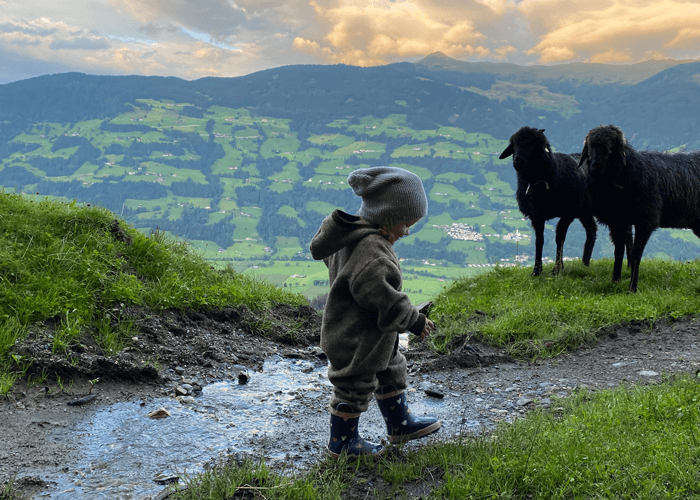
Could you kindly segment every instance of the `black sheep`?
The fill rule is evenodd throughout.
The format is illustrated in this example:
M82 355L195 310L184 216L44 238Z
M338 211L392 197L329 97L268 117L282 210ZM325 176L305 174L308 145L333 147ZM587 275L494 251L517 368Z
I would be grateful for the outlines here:
M563 267L563 246L569 226L574 219L579 219L586 232L583 256L583 265L589 265L596 238L597 229L587 188L587 177L577 166L579 154L571 155L552 151L543 129L523 127L510 137L509 144L501 154L500 160L513 155L513 165L517 173L517 182L516 197L520 211L530 219L535 235L535 263L532 275L537 276L542 272L542 253L545 222L556 217L560 218L556 228L556 259L552 274L557 274Z
M631 268L630 293L637 290L640 263L644 249L653 231L660 227L667 228L690 228L700 238L700 151L684 153L671 153L655 151L638 151L628 144L623 132L614 125L601 125L590 130L585 139L580 164L587 160L593 200L594 214L598 221L610 227L610 236L614 246L615 261L613 271L613 281L620 281L626 237L634 225L634 237L631 251L628 251L628 262Z

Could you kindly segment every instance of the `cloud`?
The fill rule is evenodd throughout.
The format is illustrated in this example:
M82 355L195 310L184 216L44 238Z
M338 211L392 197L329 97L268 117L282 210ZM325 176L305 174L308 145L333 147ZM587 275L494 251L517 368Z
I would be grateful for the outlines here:
M329 57L331 52L329 48L322 48L318 42L313 41L305 39L300 37L296 37L293 41L293 48L301 52L315 56L322 57Z
M0 25L0 33L19 33L33 36L42 37L49 36L57 32L56 27L36 25L25 23L6 22L1 24Z
M302 52L315 55L325 62L367 66L384 64L396 58L405 60L440 51L454 58L484 57L490 54L490 48L485 45L486 37L475 24L475 19L484 22L496 20L511 5L505 0L471 1L458 5L442 0L400 0L396 1L382 0L355 2L348 0L309 0L314 12L314 25L294 40L294 48Z
M49 44L49 48L53 50L102 50L110 48L111 44L104 38L74 38L68 40L64 39L62 40L55 40Z
M700 50L700 14L693 3L676 0L629 2L622 0L604 0L591 3L578 0L525 0L518 5L518 9L529 22L531 31L538 34L540 41L526 53L539 56L539 63L546 63L576 60L608 63L641 61L650 51L667 58L675 57L679 50Z
M624 63L631 62L633 59L631 54L629 50L623 51L619 51L614 49L610 49L610 50L593 55L590 59L590 62L595 63L600 63L604 64L613 63Z
M0 53L13 53L17 60L37 61L27 66L35 69L56 63L73 71L114 74L172 75L190 79L213 75L234 76L290 64L340 63L369 66L399 61L414 61L437 50L457 59L505 61L523 64L577 61L619 63L662 58L698 58L700 54L700 6L685 0L403 0L167 0L73 0L57 11L54 0L7 3L0 2Z
M280 16L276 9L284 7L286 3L281 0L205 0L112 0L112 3L118 11L127 15L138 21L143 26L148 26L151 32L162 24L177 26L185 30L205 34L213 41L220 44L228 43L232 45L236 43L236 36L241 29L252 30L272 30Z
M144 35L153 39L159 39L164 37L168 38L181 32L181 28L171 23L163 23L157 24L153 22L146 23L148 24L138 26L138 31Z
M494 57L498 60L502 60L506 58L510 53L517 52L516 48L510 45L506 45L508 46L503 46L499 47L494 51L495 53Z

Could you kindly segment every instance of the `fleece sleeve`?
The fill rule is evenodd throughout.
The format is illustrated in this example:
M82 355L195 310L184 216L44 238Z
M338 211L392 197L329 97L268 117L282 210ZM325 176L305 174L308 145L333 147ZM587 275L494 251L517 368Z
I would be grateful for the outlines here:
M361 307L376 314L378 327L383 333L394 332L405 332L417 322L420 314L417 308L411 304L409 297L404 293L400 291L402 279L400 269L389 259L385 257L378 257L367 263L363 270L356 275L351 284L351 292L355 301Z
M414 324L408 328L408 331L417 335L421 334L426 324L427 318L424 314L420 313L419 314L418 318Z

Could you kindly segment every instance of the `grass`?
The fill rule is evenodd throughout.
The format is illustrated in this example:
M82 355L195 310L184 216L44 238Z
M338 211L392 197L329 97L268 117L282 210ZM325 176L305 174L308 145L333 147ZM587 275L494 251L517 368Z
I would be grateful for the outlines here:
M686 498L700 495L697 466L700 414L700 380L691 374L668 378L658 385L622 387L598 392L580 390L567 399L554 398L550 410L536 410L485 435L466 435L385 457L355 462L324 460L308 471L274 472L263 462L231 462L188 479L191 488L172 498L224 499L232 497L322 499L342 498L344 489L358 487L358 477L382 478L400 497L406 482L425 481L438 472L431 498ZM302 295L290 293L256 277L226 268L215 271L191 245L158 232L144 235L105 209L0 192L0 393L7 395L18 378L23 376L31 360L12 352L12 345L48 320L56 326L49 341L59 356L89 334L108 352L119 352L134 334L132 323L104 315L114 303L132 304L159 310L170 308L212 308L243 304L256 311L280 302L294 305L307 303ZM548 266L541 277L531 277L529 268L498 268L473 276L458 276L459 268L434 269L454 280L435 294L432 316L440 328L431 345L443 351L453 337L469 332L524 357L549 356L596 338L596 332L607 325L634 320L654 321L697 313L700 300L698 281L700 262L643 260L639 293L627 293L629 273L626 269L621 283L611 283L612 260L601 260L588 267L569 261L563 273L551 278ZM290 262L289 267L313 281L312 263L322 272L322 263ZM57 379L58 387L70 393L72 381ZM255 325L264 330L278 327L272 319ZM405 286L416 289L420 282L408 279ZM43 372L37 384L51 375ZM360 487L372 489L365 480Z
M700 261L682 263L677 261L647 259L641 262L639 293L628 294L629 271L625 269L620 283L611 282L613 260L604 259L592 262L590 267L586 267L579 261L567 263L563 273L555 277L550 276L551 266L545 268L541 276L532 278L530 268L510 267L497 267L490 272L455 281L435 298L434 318L440 327L440 333L432 338L433 347L443 351L454 337L467 333L478 336L493 344L506 347L512 355L523 358L550 357L571 348L594 341L598 331L606 326L634 320L646 320L650 322L695 314L700 308Z
M138 305L156 311L172 308L201 310L246 305L252 310L264 310L278 303L299 305L308 303L302 295L289 292L254 277L236 273L230 266L216 271L190 244L157 231L146 235L116 218L112 212L101 208L0 192L0 393L6 394L21 371L11 353L13 345L49 320L56 325L48 339L54 353L61 354L80 342L81 335L92 335L105 352L115 354L125 347L134 335L134 324L103 314L114 304Z
M325 459L308 471L292 473L274 473L261 462L229 463L187 480L188 489L170 497L180 499L266 498L271 499L341 499L345 489L367 488L367 498L403 498L408 496L405 485L415 481L433 484L433 491L423 498L443 499L610 498L691 498L700 495L697 466L700 414L700 381L693 375L682 375L648 387L623 387L595 392L583 389L566 399L555 398L551 409L534 411L511 423L501 423L491 434L459 436L449 441L433 442L421 448L376 459L363 459L355 461ZM381 479L391 486L392 494L375 496L371 486Z

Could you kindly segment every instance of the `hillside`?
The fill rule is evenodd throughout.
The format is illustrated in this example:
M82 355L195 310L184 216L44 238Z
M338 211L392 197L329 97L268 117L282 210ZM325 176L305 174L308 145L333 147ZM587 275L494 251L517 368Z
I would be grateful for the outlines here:
M0 453L0 484L5 497L15 499L51 495L134 497L163 495L163 477L183 481L188 487L181 498L230 498L259 484L271 498L317 497L374 498L375 485L387 492L418 491L444 497L444 487L461 488L452 498L464 498L474 481L493 477L496 460L503 460L501 479L481 490L496 496L518 471L539 472L537 497L553 498L569 480L551 474L561 470L584 470L595 479L577 479L578 491L588 498L604 487L618 495L629 491L651 498L698 492L696 454L690 453L697 412L700 335L697 326L699 261L683 263L656 260L644 263L641 291L630 296L625 282L610 282L611 260L596 261L588 268L577 262L557 278L533 279L527 269L499 268L469 280L459 280L436 298L430 315L440 327L425 342L402 338L399 347L406 356L411 410L440 418L443 429L431 439L392 449L382 460L351 463L319 460L328 435L328 362L318 347L321 316L299 296L230 271L215 271L185 242L171 240L159 232L147 237L105 209L5 193L0 198L0 310L13 312L0 317L0 422L6 434ZM375 442L385 437L386 425L375 404L362 419L363 435ZM652 482L659 466L647 471L651 452L679 475ZM530 495L533 481L523 479L511 487L515 499ZM260 469L253 479L239 476L249 456ZM620 484L618 470L634 472L630 484ZM475 463L483 464L465 475L464 463ZM227 487L209 487L206 477ZM387 470L397 469L388 482Z
M323 217L338 206L352 212L360 203L344 181L354 167L391 164L414 171L423 179L430 197L429 216L396 249L404 259L408 292L415 301L429 298L447 281L498 264L530 263L533 253L529 223L518 212L514 197L515 174L509 161L497 160L509 136L522 125L544 127L552 145L561 151L577 151L587 130L601 123L618 123L638 148L700 147L696 124L700 110L699 63L650 62L632 66L576 65L540 67L454 62L438 55L414 64L403 63L374 68L339 66L288 66L237 78L206 78L192 82L164 77L98 77L72 73L47 76L0 86L0 185L10 192L20 191L105 207L146 232L158 230L186 238L211 261L231 263L240 271L251 268L280 286L296 288L310 298L324 293L326 276L323 266L309 260L308 243ZM657 231L644 255L685 260L697 254L697 239L685 231ZM584 237L579 223L573 224L564 250L567 258L579 258ZM612 255L605 229L601 227L593 258ZM548 230L544 255L553 256L553 233Z

